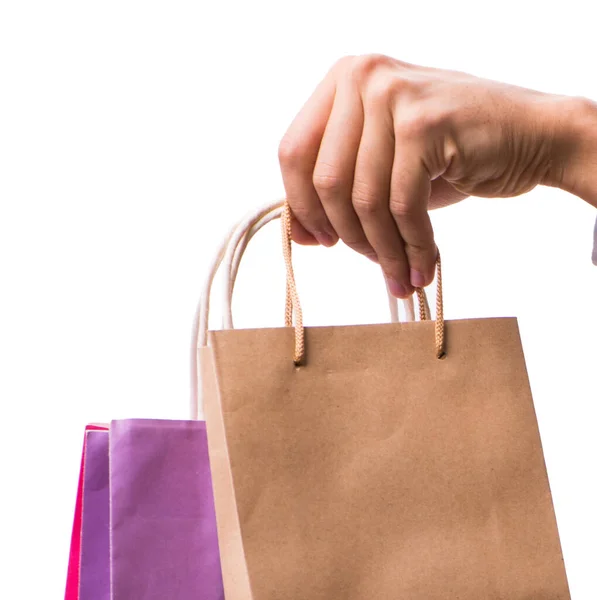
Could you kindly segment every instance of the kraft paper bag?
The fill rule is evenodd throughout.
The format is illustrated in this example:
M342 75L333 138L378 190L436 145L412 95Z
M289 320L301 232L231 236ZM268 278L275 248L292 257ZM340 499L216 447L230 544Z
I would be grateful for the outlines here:
M303 328L290 259L287 210L284 243L293 326L286 328L209 331L207 346L199 348L200 376L207 426L226 600L448 600L562 600L570 598L546 468L516 320L510 317L442 322L441 286L438 290L438 315L435 321L358 326Z

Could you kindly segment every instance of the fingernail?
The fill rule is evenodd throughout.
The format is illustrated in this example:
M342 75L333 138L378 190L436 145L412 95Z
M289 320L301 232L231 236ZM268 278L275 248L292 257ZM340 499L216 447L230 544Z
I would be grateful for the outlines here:
M426 280L423 274L417 270L411 269L410 273L411 285L416 288L425 286Z
M325 232L318 231L312 233L316 239L322 246L326 247L330 247L334 245L335 241L333 237L329 234Z
M393 279L388 278L387 281L388 288L391 294L396 297L402 299L407 298L410 294L409 290L402 284Z

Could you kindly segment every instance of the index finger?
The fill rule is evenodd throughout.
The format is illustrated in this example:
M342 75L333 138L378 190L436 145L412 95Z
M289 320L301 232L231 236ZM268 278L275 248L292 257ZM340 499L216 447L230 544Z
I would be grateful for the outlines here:
M280 144L278 154L287 200L297 221L302 226L296 228L299 233L305 231L310 234L323 245L330 246L337 242L338 237L327 217L313 183L313 173L324 133L333 105L335 94L335 79L329 74L319 85L293 121Z

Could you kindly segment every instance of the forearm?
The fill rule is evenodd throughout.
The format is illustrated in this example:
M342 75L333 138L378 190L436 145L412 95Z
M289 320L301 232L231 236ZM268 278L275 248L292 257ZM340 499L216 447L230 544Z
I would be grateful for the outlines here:
M597 208L597 103L582 98L562 98L555 100L550 110L554 125L554 131L552 155L553 159L551 168L545 179L544 183L551 186L558 187L579 197Z

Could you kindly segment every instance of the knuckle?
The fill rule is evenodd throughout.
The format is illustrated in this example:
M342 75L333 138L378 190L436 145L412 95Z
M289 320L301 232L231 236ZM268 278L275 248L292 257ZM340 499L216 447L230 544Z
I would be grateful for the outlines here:
M359 184L355 183L353 186L352 201L353 206L357 215L367 217L376 215L382 207L382 203L379 197L367 186L363 184Z
M377 69L373 75L369 78L364 96L366 104L374 108L384 108L389 107L393 113L400 115L403 109L402 106L407 106L415 100L419 95L417 81L410 77L408 72L399 65L393 64L383 68ZM399 110L397 108L400 103L401 106Z
M292 136L286 135L281 141L278 148L278 160L283 167L291 168L295 168L304 163L309 153L307 145L299 141Z
M358 81L362 82L368 80L379 69L388 65L391 63L391 59L383 54L364 54L353 58L350 64L350 74Z
M335 195L343 190L345 186L345 182L341 176L329 170L326 172L316 170L313 175L312 181L316 191L325 197L331 196Z
M416 212L416 207L414 203L403 200L392 199L390 202L390 211L395 218L402 219L409 219L414 217Z
M389 94L394 98L403 98L412 93L415 87L412 81L400 70L386 85Z

